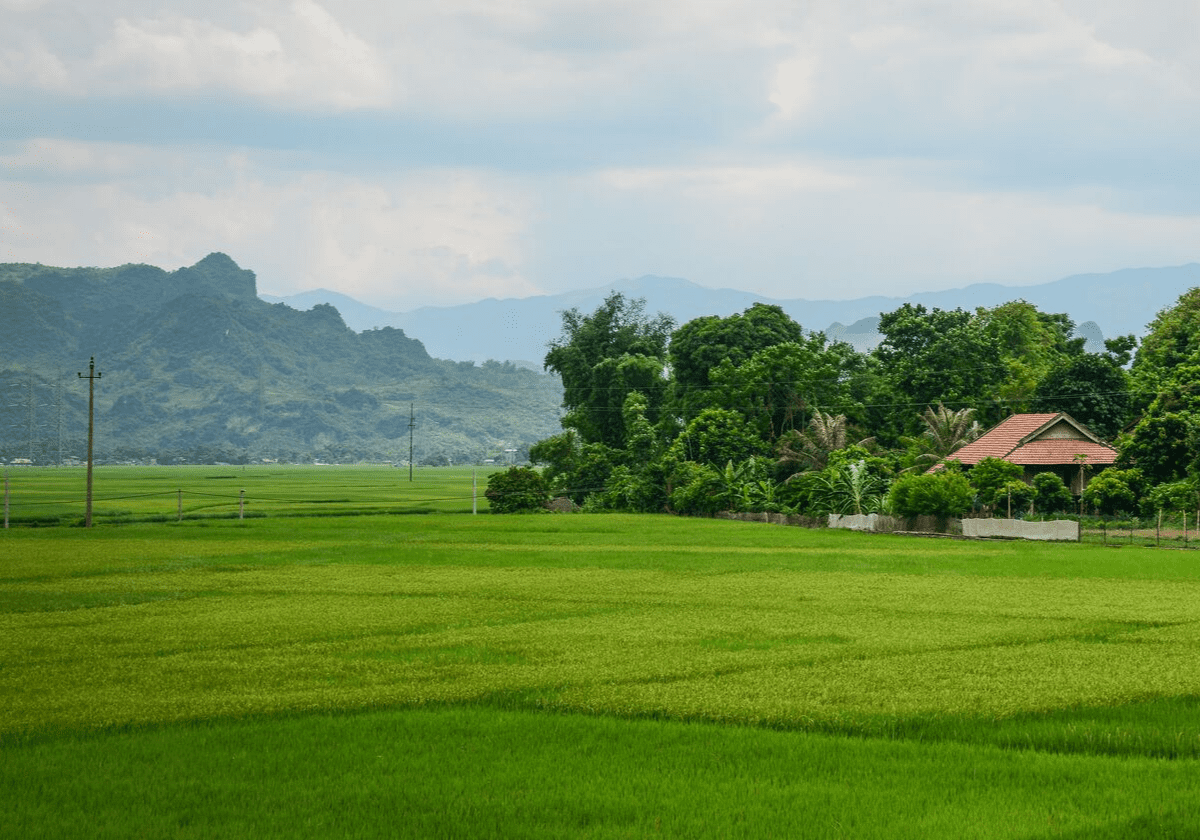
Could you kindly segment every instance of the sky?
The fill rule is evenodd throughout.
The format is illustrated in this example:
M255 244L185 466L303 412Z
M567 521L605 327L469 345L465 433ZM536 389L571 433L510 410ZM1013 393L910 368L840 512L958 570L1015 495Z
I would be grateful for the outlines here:
M1200 0L394 0L0 0L0 262L109 266L141 261L173 270L220 250L257 274L259 291L283 296L322 286L390 310L564 292L654 273L779 298L838 299L932 291L986 281L1028 286L1075 274L1200 261Z

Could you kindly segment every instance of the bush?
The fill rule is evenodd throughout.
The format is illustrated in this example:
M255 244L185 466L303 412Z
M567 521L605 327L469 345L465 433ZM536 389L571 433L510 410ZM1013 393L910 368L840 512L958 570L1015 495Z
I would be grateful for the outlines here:
M994 511L997 515L1001 514L1009 516L1027 511L1037 495L1036 489L1018 478L1007 482L995 491Z
M673 511L680 514L698 516L711 516L726 506L725 485L720 474L709 465L685 461L676 466L672 476L674 488L670 495L670 504Z
M976 492L960 472L945 470L936 473L905 475L895 481L889 495L889 507L895 515L906 518L928 515L942 519L962 515L971 510Z
M1057 474L1050 472L1037 473L1033 478L1033 486L1036 490L1035 509L1041 513L1057 513L1071 510L1073 503L1073 496L1061 478Z
M514 466L505 471L492 474L489 478L485 495L490 504L490 508L493 513L510 513L536 511L542 509L549 498L548 487L542 475L536 470L529 467L518 467Z
M1081 495L1084 503L1094 508L1102 514L1111 515L1121 512L1130 512L1134 510L1142 483L1141 474L1137 469L1122 470L1108 469L1092 479Z
M970 482L977 489L980 501L984 505L990 508L1007 509L1007 486L1011 482L1020 480L1024 472L1023 467L998 458L988 457L983 459L970 470ZM1014 503L1014 510L1018 506Z
M1200 495L1193 479L1156 485L1142 497L1141 506L1143 515L1154 516L1160 511L1175 514L1181 512L1192 512L1200 509Z

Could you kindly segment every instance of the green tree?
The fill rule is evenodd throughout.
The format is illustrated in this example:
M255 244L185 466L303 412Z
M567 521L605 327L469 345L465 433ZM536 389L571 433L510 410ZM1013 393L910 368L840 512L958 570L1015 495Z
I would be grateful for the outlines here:
M493 513L505 513L528 512L541 510L550 497L545 480L537 470L527 467L512 466L507 470L492 474L489 478L485 494Z
M1121 431L1128 419L1130 410L1129 375L1118 363L1120 355L1084 353L1075 356L1063 357L1038 384L1034 392L1033 403L1039 412L1065 412L1088 427L1099 436L1111 440Z
M931 406L939 403L972 408L981 414L993 411L995 393L1004 379L1008 366L1001 357L999 348L974 314L963 310L926 310L923 305L905 304L895 311L881 315L879 330L885 336L872 355L880 362L881 374L896 405ZM894 435L910 434L919 431L915 423L905 421L907 414L892 407L889 424Z
M708 464L700 464L692 462L683 462L675 465L671 477L672 490L669 496L670 507L675 512L682 515L699 516L710 516L723 509L726 503L725 491L726 485L718 471Z
M1156 485L1143 495L1140 504L1143 515L1153 516L1160 512L1175 514L1186 512L1190 514L1200 510L1200 490L1195 479L1189 479Z
M726 317L704 316L688 322L677 329L671 339L670 360L679 404L685 408L709 405L701 399L710 384L709 374L725 360L736 369L762 349L790 342L801 344L805 341L803 329L778 306L756 303L743 312Z
M801 432L793 430L782 439L778 446L779 459L781 463L803 469L822 470L828 465L830 455L847 447L848 421L844 414L833 415L817 410L809 421L808 428ZM854 446L867 447L873 443L874 438L867 438L857 442Z
M671 445L666 454L667 459L673 463L688 461L707 464L721 470L727 462L741 463L752 457L760 457L768 454L768 445L747 427L741 414L731 410L710 408L702 410L687 426Z
M1004 408L1004 414L1021 412L1030 410L1037 385L1059 361L1082 353L1083 338L1071 339L1075 324L1064 314L1046 314L1024 300L1016 300L999 306L977 309L984 333L996 347L1005 368L1003 379L998 385L995 395Z
M1052 472L1042 472L1035 475L1032 480L1033 486L1036 491L1035 502L1035 511L1049 514L1070 511L1073 503L1073 496L1060 476Z
M632 391L640 391L648 401L647 412L652 423L656 421L667 391L667 381L663 375L667 346L674 321L662 312L653 318L646 317L644 299L628 300L620 293L614 292L590 315L582 315L577 308L562 312L562 334L552 342L544 361L545 368L559 374L564 386L563 406L568 410L562 425L577 430L586 443L601 443L619 449L624 447L625 426L622 411L626 396Z
M980 461L971 468L969 475L970 482L975 488L981 503L992 510L1006 505L1006 489L1011 482L1020 481L1024 471L1023 467L999 458L987 457Z
M928 465L942 460L963 446L979 437L982 432L978 422L974 420L975 409L967 408L951 411L939 402L936 410L928 406L920 417L924 427L917 438L905 438L911 449L916 450L916 466Z
M1137 503L1143 480L1139 471L1135 469L1120 470L1111 468L1092 478L1082 495L1083 503L1105 515L1114 515L1118 513L1132 512L1137 509Z

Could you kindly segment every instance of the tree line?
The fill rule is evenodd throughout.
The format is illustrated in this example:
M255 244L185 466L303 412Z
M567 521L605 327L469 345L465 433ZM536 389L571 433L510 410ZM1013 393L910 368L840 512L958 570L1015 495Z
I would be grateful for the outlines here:
M805 513L890 511L902 515L959 515L975 508L1000 513L1077 509L1078 504L1109 513L1159 505L1195 510L1200 464L1200 333L1200 289L1192 289L1154 319L1141 343L1132 335L1108 339L1102 352L1087 352L1068 315L1043 312L1022 299L987 308L943 310L908 303L880 317L881 343L867 354L804 328L778 307L759 303L728 317L705 316L678 326L665 313L647 314L644 301L613 293L590 315L574 309L562 313L562 334L550 344L544 366L561 377L564 389L562 432L532 446L529 459L542 467L539 478L522 481L592 509L705 515L723 509ZM1073 498L1059 477L1048 473L1027 484L1018 466L990 458L965 474L950 460L948 468L929 474L928 468L1012 413L1064 411L1119 448L1119 462L1091 481L1081 500Z

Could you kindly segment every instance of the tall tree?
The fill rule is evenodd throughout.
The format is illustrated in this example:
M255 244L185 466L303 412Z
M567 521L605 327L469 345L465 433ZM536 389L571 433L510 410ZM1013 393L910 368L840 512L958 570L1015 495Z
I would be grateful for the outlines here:
M620 292L614 292L589 316L574 308L562 312L562 334L552 342L544 361L545 368L560 375L564 388L563 406L568 411L562 422L564 427L576 429L584 441L622 448L625 441L625 424L622 412L627 394L634 391L642 392L647 398L647 417L655 423L667 390L667 382L663 375L667 347L674 321L667 315L646 316L644 299L627 300Z
M710 373L725 362L734 368L739 367L762 349L789 342L802 343L806 340L803 329L778 306L756 303L743 312L724 317L704 316L688 322L677 329L671 339L669 358L674 379L676 401L686 414L714 404L706 399L710 382Z

